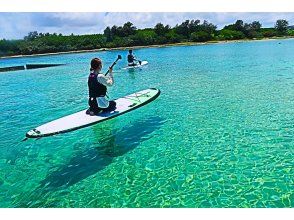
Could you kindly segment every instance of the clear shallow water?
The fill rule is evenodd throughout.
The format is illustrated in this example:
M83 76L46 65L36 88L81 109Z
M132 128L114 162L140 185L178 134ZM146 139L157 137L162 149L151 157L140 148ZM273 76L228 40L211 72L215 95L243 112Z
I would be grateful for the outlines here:
M42 69L0 73L0 207L294 207L294 178L293 157L294 135L294 64L293 60L294 40L278 40L196 46L141 49L135 51L137 56L150 63L145 69L133 71L119 70L125 65L125 61L120 62L116 68L115 85L110 91L111 96L115 98L150 87L160 88L162 92L158 99L146 106L119 117L94 126L61 135L35 140L21 141L27 131L39 125L62 116L70 114L85 108L87 104L87 89L86 85L89 61L96 56L101 57L107 68L119 53L126 56L126 51L101 52L0 60L0 66L30 63L65 63L69 65Z

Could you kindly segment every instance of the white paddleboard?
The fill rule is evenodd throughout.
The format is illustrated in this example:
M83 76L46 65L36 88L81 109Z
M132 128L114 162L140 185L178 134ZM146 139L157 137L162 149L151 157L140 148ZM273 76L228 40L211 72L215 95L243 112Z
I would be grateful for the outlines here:
M155 88L152 88L144 90L119 98L115 100L116 104L116 110L109 112L103 112L93 116L86 114L87 109L81 111L61 118L50 122L31 130L26 133L26 137L31 138L36 138L54 135L54 134L63 133L78 129L92 125L113 118L142 106L156 99L160 94L160 90Z
M139 62L137 65L133 66L128 66L122 69L133 69L140 68L148 64L148 62L146 61L142 61L140 65Z

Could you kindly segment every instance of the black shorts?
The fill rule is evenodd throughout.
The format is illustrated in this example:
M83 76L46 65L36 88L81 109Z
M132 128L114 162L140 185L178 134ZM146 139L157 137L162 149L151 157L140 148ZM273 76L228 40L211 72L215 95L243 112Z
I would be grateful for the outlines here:
M104 112L112 111L116 109L116 102L114 101L109 101L109 106L106 108L102 108L98 107L97 99L95 98L89 98L88 102L89 106L89 111L94 112L94 114L98 114L102 110Z

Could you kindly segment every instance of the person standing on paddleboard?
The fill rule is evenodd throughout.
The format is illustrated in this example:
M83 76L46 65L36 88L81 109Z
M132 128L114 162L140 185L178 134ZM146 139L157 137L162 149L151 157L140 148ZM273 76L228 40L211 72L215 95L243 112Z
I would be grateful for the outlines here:
M108 101L106 93L107 93L107 87L109 87L113 85L114 84L114 80L112 70L112 68L109 68L109 75L107 76L101 73L100 72L102 68L102 62L99 58L95 58L91 60L91 64L90 73L88 79L89 98L88 105L89 103L89 108L86 113L91 115L95 115L103 111L103 112L112 111L116 109L116 102L114 101Z
M127 57L128 62L128 66L135 66L138 64L134 61L138 61L141 66L141 61L137 60L133 54L131 49L130 51L129 49L129 53Z

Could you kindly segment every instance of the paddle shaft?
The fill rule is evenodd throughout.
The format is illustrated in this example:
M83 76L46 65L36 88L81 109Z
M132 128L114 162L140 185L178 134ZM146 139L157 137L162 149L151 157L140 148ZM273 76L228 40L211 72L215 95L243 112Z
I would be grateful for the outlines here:
M118 57L114 63L110 66L106 73L105 72L105 76L108 74L110 70L109 69L111 69L115 66L113 65L116 65L117 61L122 58Z
M134 56L134 60L138 61L141 66L142 61L137 59L134 55L133 58Z

